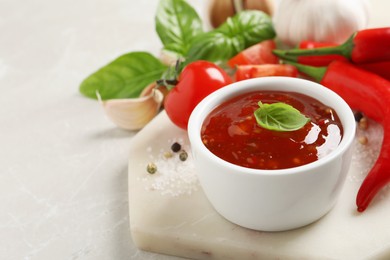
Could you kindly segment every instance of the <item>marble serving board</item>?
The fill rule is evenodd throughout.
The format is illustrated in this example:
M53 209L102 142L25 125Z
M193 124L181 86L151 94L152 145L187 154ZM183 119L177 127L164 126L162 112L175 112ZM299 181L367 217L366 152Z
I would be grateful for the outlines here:
M368 130L363 131L358 128L353 161L339 201L329 213L317 222L299 229L282 232L263 232L246 229L231 223L219 215L209 203L198 182L196 171L193 164L186 132L174 126L163 111L132 140L130 147L129 174L129 195L130 227L135 245L143 250L195 259L390 259L390 187L385 187L364 213L357 213L355 203L356 193L365 175L377 157L383 134L381 127L371 122ZM170 151L170 146L175 141L180 142L189 155L185 162L180 161L177 154L170 158L166 158L166 152ZM154 175L147 173L146 167L149 162L154 162L158 169ZM362 134L368 136L369 144L363 145L357 141Z

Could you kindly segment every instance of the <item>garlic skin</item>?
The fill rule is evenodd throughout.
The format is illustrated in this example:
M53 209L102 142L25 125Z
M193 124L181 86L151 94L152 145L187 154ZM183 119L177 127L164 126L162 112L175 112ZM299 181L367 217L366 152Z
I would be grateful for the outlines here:
M209 19L211 26L215 28L222 24L222 23L226 21L227 18L233 16L236 12L233 5L232 1L228 0L210 0L209 7Z
M158 89L154 88L155 84L151 84L141 93L141 97L137 98L121 99L101 100L99 93L97 93L98 100L104 109L106 114L111 121L121 128L128 130L138 130L144 127L148 123L157 115L160 110L164 97L163 93Z
M212 27L216 28L226 21L229 17L233 16L237 13L244 10L259 10L264 12L270 15L272 15L274 7L273 6L273 0L209 0L208 10L209 14L209 21Z
M356 31L366 28L369 18L369 4L367 0L277 0L273 18L274 26L278 37L285 45L295 46L304 40L308 40L322 42L343 43Z

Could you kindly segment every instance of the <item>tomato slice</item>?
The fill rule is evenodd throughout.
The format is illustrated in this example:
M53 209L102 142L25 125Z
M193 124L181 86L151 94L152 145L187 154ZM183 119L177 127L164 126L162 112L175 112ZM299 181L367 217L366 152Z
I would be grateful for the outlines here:
M279 61L278 57L271 52L276 48L276 43L272 40L266 40L252 46L242 51L228 61L228 65L233 68L238 65L247 65L268 64L277 64Z
M236 71L235 76L236 81L239 81L247 79L259 77L276 76L281 76L296 77L298 76L298 72L297 68L291 65L287 64L263 64L261 65L244 65L238 66Z

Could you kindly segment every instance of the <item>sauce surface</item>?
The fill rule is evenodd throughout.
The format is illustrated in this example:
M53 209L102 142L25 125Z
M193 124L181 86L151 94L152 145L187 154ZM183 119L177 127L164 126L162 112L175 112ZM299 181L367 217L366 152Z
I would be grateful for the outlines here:
M324 157L336 148L342 139L343 131L342 125L338 116L333 109L310 97L299 93L275 91L263 91L243 94L225 102L218 106L206 117L201 130L201 137L204 144L211 152L222 159L234 164L245 167L259 169L282 169L295 167L310 163ZM289 132L280 132L265 129L258 125L254 116L254 112L258 107L258 101L268 103L283 102L292 106L311 119L304 127L298 130Z

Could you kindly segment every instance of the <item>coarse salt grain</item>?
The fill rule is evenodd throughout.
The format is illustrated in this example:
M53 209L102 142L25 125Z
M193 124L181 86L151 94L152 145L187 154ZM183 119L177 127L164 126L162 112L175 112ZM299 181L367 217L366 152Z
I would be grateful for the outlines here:
M153 163L157 166L157 172L152 176L146 176L142 179L146 184L146 189L149 190L158 191L163 195L177 196L182 195L189 195L198 190L199 188L199 183L193 162L191 153L188 153L188 157L186 161L181 161L178 153L168 159L164 154L169 151L171 143L177 142L181 144L184 151L189 151L189 145L183 144L184 142L182 138L178 139L168 140L167 150L161 149L157 157L151 155L152 149L146 149L150 157L155 157L154 159Z
M378 124L370 121L370 127L363 129L359 127L356 128L356 137L354 143L354 153L353 153L351 165L355 170L353 173L348 176L348 180L361 183L367 175L370 170L373 166L375 162L378 157L383 138L383 128ZM368 142L363 145L359 139L360 136L365 136L368 138Z

